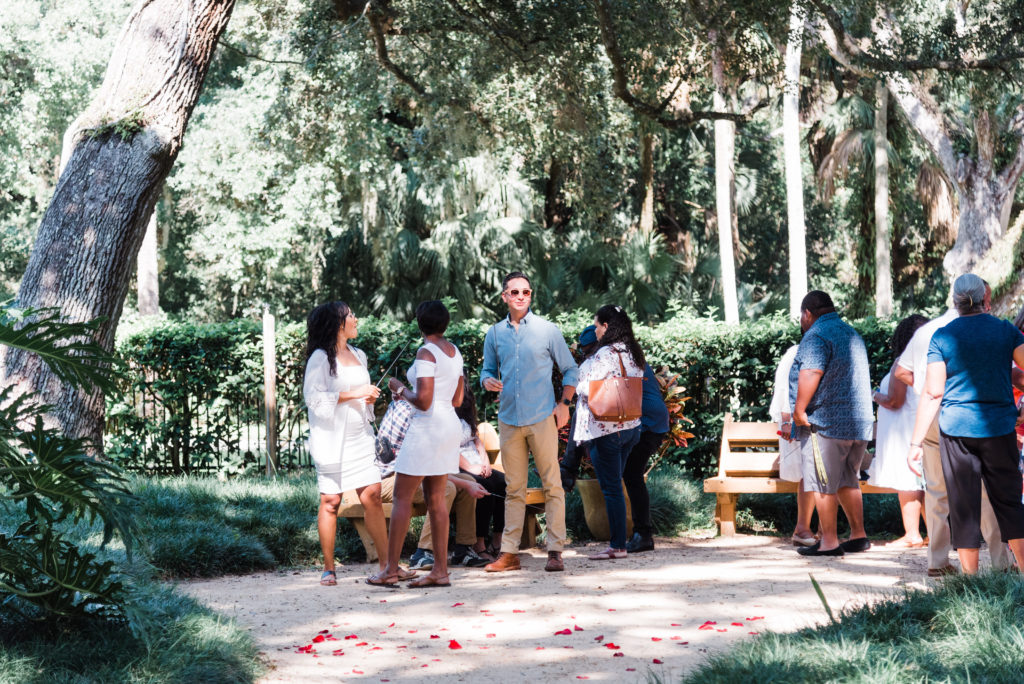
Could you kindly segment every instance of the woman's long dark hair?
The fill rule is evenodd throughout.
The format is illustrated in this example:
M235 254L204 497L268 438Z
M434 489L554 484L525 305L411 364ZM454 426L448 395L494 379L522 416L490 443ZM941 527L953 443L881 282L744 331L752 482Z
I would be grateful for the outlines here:
M336 376L336 358L338 350L338 332L351 312L350 308L344 301L335 301L322 304L313 309L307 319L307 335L306 362L318 348L324 350L328 358L331 376Z
M898 360L908 345L915 331L929 321L929 319L919 314L914 314L902 320L897 326L894 332L892 340L893 357L894 361Z
M631 321L628 315L621 307L613 305L606 305L597 310L596 316L597 322L607 325L607 329L598 344L598 349L618 343L624 344L638 367L643 369L645 365L645 358L643 352L634 335Z
M478 422L475 398L470 388L470 382L468 376L463 375L464 387L464 396L462 404L455 408L456 415L470 426L473 438L477 436L477 426Z

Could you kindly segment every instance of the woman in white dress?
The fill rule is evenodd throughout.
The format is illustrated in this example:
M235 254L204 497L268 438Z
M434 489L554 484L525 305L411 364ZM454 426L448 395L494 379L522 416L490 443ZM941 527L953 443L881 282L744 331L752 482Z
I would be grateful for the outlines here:
M365 353L348 343L358 335L358 320L346 303L338 301L320 305L311 312L307 320L307 358L303 389L310 427L309 450L316 469L320 499L317 527L325 562L320 584L327 586L335 585L334 555L338 509L344 490L355 490L365 510L365 523L378 549L386 545L386 524L380 497L380 474L374 463L375 448L374 435L371 425L372 405L381 392L370 381Z
M907 385L894 377L891 369L882 380L879 390L873 394L873 399L879 406L877 417L875 456L869 468L869 484L897 489L905 532L904 536L887 545L903 548L922 548L927 544L920 534L919 524L923 514L924 491L922 479L910 470L907 459L917 408L917 394L908 390ZM914 314L899 322L893 336L894 365L909 343L915 331L929 320L923 316Z
M409 388L396 378L389 379L389 387L396 396L409 402L415 409L403 442L395 460L395 477L392 512L389 531L387 563L379 573L366 579L367 584L394 587L402 577L399 559L410 521L413 496L422 483L431 528L436 531L433 540L434 564L429 574L408 584L414 588L450 585L447 569L447 547L449 523L445 492L448 474L458 474L461 425L453 407L461 404L464 392L463 360L458 348L443 336L451 317L448 310L439 300L420 303L416 310L417 322L424 340L408 373Z

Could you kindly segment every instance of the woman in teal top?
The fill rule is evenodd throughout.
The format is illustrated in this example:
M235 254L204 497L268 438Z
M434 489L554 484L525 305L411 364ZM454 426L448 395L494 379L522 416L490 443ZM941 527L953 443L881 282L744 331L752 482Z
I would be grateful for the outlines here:
M951 542L958 551L963 572L977 573L980 538L981 480L985 484L1004 542L1008 542L1020 568L1024 566L1024 505L1021 500L1022 480L1016 446L1015 423L1017 414L1012 395L1011 360L1024 365L1024 335L1011 324L987 313L987 285L975 274L964 274L954 282L953 303L960 316L935 332L930 343L925 388L920 400L908 461L918 474L923 453L921 443L939 410L940 454L949 497Z

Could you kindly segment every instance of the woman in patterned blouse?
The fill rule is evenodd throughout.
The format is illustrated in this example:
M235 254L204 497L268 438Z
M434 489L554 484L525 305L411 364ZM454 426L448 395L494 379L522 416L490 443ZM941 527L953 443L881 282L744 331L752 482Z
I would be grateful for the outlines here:
M575 430L571 438L577 443L590 440L593 465L605 500L611 535L609 548L589 558L593 560L605 560L626 557L626 513L622 482L623 469L631 450L640 437L640 418L622 422L598 420L590 413L588 399L590 382L623 376L623 368L627 377L643 377L644 355L634 336L630 318L620 306L606 305L597 310L594 322L598 343L598 350L581 365L577 387L578 398Z

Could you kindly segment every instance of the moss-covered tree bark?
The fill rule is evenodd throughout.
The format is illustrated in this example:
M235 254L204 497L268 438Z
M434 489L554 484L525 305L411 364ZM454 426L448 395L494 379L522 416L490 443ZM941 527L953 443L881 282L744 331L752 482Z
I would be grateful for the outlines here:
M140 0L132 11L115 46L103 82L86 112L75 120L65 135L60 179L42 221L16 300L21 307L56 307L72 322L106 317L97 334L97 342L110 350L137 254L157 198L177 156L219 38L227 25L235 0ZM52 407L54 420L67 434L98 439L102 434L104 403L100 392L85 393L62 385L37 355L11 350L0 361L2 384L37 390Z

